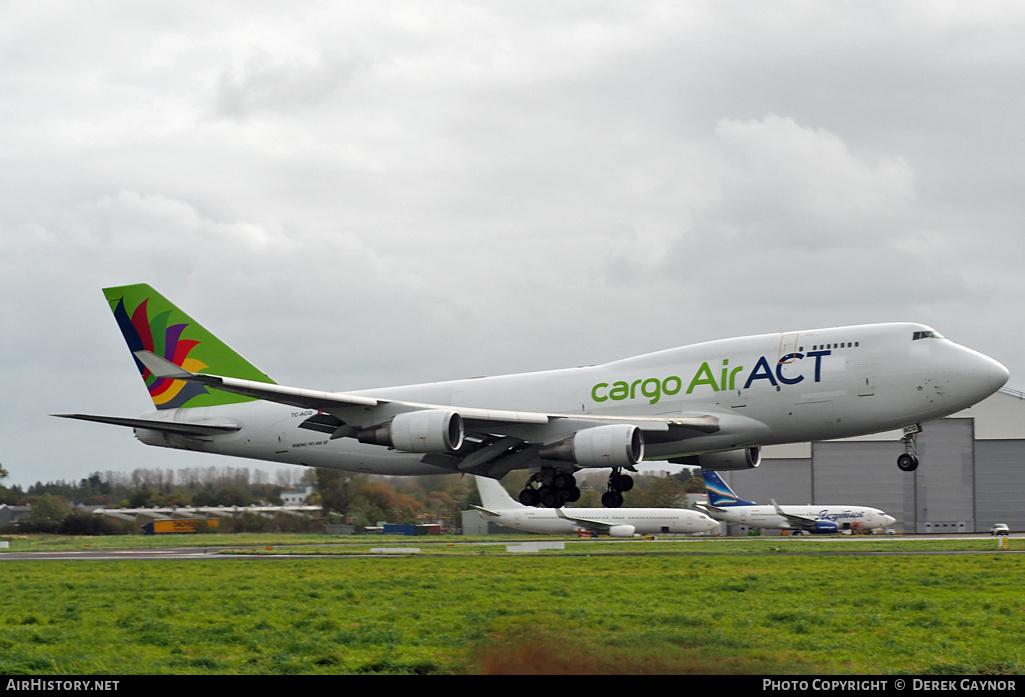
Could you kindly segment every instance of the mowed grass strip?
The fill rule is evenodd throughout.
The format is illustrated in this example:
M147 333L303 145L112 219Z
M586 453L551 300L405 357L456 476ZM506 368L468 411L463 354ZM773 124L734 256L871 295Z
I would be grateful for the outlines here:
M0 597L0 674L115 674L512 673L1019 673L1025 672L1025 595L1020 591L1023 557L996 553L965 556L816 557L788 555L644 556L464 556L460 557L157 561L3 562L4 592Z
M42 535L0 536L11 546L0 549L0 553L58 551L96 551L130 549L160 549L190 547L216 548L255 553L280 553L286 550L296 553L366 553L372 547L392 546L421 547L424 553L467 554L466 545L477 543L483 546L471 552L504 552L504 543L565 541L567 552L608 553L676 553L727 554L747 553L898 552L915 551L928 552L998 550L999 538L921 538L914 536L804 536L791 538L780 536L748 537L665 537L655 540L611 540L607 538L583 541L575 536L556 537L526 534L477 536L413 536L391 535L333 536L320 534L264 533L240 533L229 535L219 534L91 537ZM1025 550L1025 539L1013 537L1007 540L1009 550Z

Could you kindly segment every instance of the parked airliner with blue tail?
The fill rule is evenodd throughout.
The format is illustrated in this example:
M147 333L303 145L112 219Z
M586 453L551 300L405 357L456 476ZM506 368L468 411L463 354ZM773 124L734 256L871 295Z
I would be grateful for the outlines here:
M778 505L774 500L771 505L760 505L740 498L715 471L702 470L708 496L708 504L700 507L712 517L723 522L738 524L753 528L790 530L792 535L804 532L815 534L826 534L855 529L870 530L889 527L896 520L877 508L849 505Z
M614 537L630 537L636 535L708 533L719 530L719 522L699 511L680 508L560 508L555 510L526 506L514 500L499 481L485 477L474 477L482 502L482 506L474 506L493 522L509 527L531 532L554 534L575 534L581 531L596 535L608 535Z
M906 427L905 450L897 465L908 472L919 466L913 437L921 422L955 413L988 397L1006 382L1009 373L999 362L949 340L924 325L909 323L874 324L767 334L699 343L593 366L374 389L333 392L281 386L149 286L139 284L103 290L156 409L137 418L64 413L58 416L130 427L144 444L308 466L390 475L465 473L500 479L514 469L528 469L532 475L519 495L521 503L557 508L580 497L574 474L580 468L611 469L602 505L619 508L633 481L629 475L642 460L661 460L719 470L758 467L761 446L848 437Z

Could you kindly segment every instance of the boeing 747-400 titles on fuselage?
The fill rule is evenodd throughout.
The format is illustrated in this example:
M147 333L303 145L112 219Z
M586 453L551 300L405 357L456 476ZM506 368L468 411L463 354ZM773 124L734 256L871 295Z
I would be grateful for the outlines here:
M521 505L514 500L499 481L485 477L474 477L483 506L474 506L494 522L505 526L536 533L559 534L574 534L581 530L596 535L604 534L614 537L630 537L636 534L687 534L706 533L718 530L720 523L704 513L693 510L677 508L619 508L615 509L563 508L552 510Z
M579 468L612 468L602 505L618 508L633 482L628 474L642 459L664 460L719 470L758 467L761 446L847 437L907 427L901 470L917 468L913 437L919 423L959 411L986 398L1007 382L1008 370L993 359L948 340L924 325L908 323L872 324L734 338L675 348L595 366L346 392L317 391L279 385L146 284L103 290L157 409L137 418L68 414L60 416L131 427L145 444L316 467L392 475L467 473L499 479L513 469L529 469L532 475L519 496L521 503L556 508L580 497L573 473Z
M752 528L764 528L788 530L793 534L805 532L816 534L825 534L854 529L870 530L889 527L896 520L877 508L847 505L791 505L779 506L774 500L771 505L761 505L741 499L715 471L702 470L708 496L708 504L701 507L711 516L724 522L740 524Z

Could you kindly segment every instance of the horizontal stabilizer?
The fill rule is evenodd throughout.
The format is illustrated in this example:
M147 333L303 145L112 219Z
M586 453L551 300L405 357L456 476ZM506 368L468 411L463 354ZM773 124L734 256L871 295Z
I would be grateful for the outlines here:
M52 414L56 417L74 419L108 424L141 429L160 431L184 435L199 436L207 436L240 431L240 426L236 424L198 424L161 420L105 416L82 414Z
M280 386L275 384L192 372L185 370L150 351L135 351L134 354L139 360L153 375L163 378L196 382L207 386L242 395L293 406L323 410L333 406L356 406L373 407L386 400L380 400L352 395Z

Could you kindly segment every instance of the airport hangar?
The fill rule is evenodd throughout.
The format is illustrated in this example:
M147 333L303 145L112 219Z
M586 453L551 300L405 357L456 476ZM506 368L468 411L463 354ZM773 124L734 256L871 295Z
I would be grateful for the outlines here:
M1012 531L1025 531L1025 394L1005 387L979 404L948 417L923 423L916 444L921 466L914 472L900 472L895 461L905 448L900 441L903 432L895 431L848 439L762 448L762 463L757 469L719 472L741 498L767 505L774 499L778 504L846 504L876 507L897 519L893 529L909 533L959 533L988 532L993 523L1006 523Z

